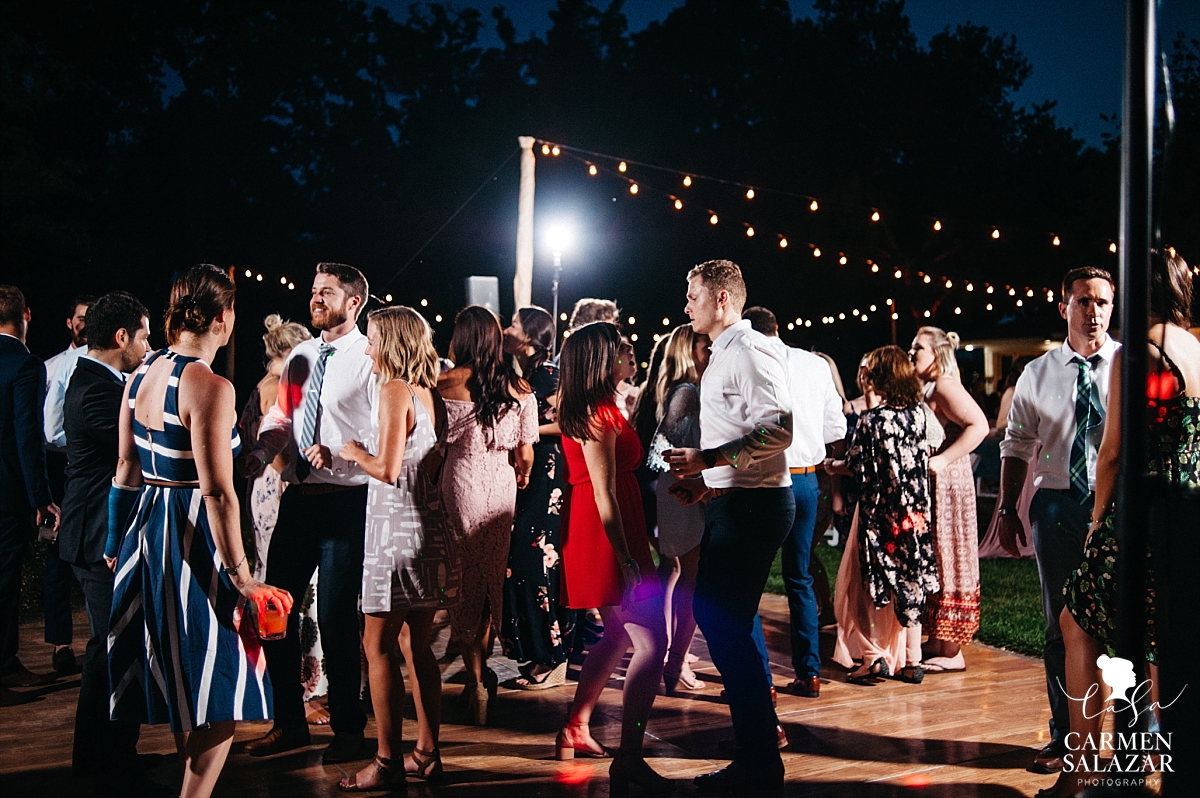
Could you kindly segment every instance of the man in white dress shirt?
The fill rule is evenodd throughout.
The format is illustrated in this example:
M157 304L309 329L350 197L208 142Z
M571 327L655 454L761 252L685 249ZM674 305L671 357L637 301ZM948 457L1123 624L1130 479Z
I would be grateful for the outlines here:
M785 690L795 695L812 698L820 697L820 671L818 608L810 566L819 495L817 472L826 456L840 456L847 425L842 410L842 401L834 385L831 371L825 359L808 351L787 346L779 337L776 316L763 306L745 310L742 316L784 356L787 367L793 422L793 441L786 451L796 509L793 525L782 547L782 574L789 605L791 650L794 679ZM761 639L761 624L756 629L756 642ZM761 653L765 658L766 648L763 639Z
M740 317L747 293L739 267L728 260L702 262L689 272L686 312L696 333L708 335L712 341L710 362L701 381L701 449L671 449L664 455L676 478L703 473L703 481L683 479L670 489L685 503L706 499L706 521L694 598L695 617L723 679L734 731L736 754L727 768L695 778L698 793L703 795L742 794L749 790L776 792L783 790L783 767L778 748L777 720L770 698L770 682L754 638L758 607L775 554L791 529L795 510L786 452L792 441L792 416L785 355Z
M1025 544L1025 533L1016 511L1028 468L1033 467L1036 489L1029 512L1040 577L1046 625L1044 659L1051 712L1050 742L1035 758L1034 769L1047 773L1061 770L1069 724L1068 702L1061 685L1065 685L1065 649L1058 618L1065 605L1063 587L1070 573L1080 565L1093 508L1097 453L1103 430L1112 358L1119 346L1107 333L1114 300L1114 284L1108 272L1091 266L1072 270L1064 276L1059 312L1068 322L1067 342L1030 363L1017 382L1005 437L1001 445L1001 484L998 502L1000 544L1014 557L1018 557L1017 537Z
M66 390L80 357L87 353L86 316L96 297L87 294L75 296L68 308L69 314L65 322L72 338L68 348L46 360L47 384L43 421L46 444L47 471L53 500L62 506L65 488L65 472L67 465L63 410ZM55 671L63 675L76 672L76 656L71 646L73 635L73 623L71 611L71 568L60 560L57 541L47 543L46 566L43 590L45 633L45 642L54 646L52 661Z
M363 730L367 721L359 700L361 683L358 599L361 585L368 476L356 465L336 456L346 441L368 439L374 420L374 382L371 358L365 354L366 338L355 323L368 297L368 282L358 269L344 264L318 263L310 300L312 326L321 332L320 337L296 345L282 368L277 400L263 420L256 447L245 453L238 464L243 475L252 479L282 451L289 451L289 462L281 477L290 486L284 491L267 561L266 580L301 597L319 566L318 624L325 654L330 718L334 739L322 758L327 765L364 757ZM283 640L264 643L274 696L275 725L265 737L247 744L246 753L261 757L309 744L301 675L298 603Z

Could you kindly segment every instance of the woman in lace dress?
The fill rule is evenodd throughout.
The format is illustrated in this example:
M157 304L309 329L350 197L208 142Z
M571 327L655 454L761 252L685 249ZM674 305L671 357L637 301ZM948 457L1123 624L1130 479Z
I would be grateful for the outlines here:
M435 389L439 365L426 319L410 307L396 306L373 311L368 317L366 354L372 358L380 383L377 417L370 442L346 442L339 456L358 465L371 477L368 489L361 607L365 616L363 642L369 664L372 702L377 726L378 752L372 763L338 784L342 791L363 791L402 788L408 775L435 781L443 774L438 743L441 701L441 675L430 645L434 614L457 603L461 590L460 546L446 517L438 488L444 453L445 409ZM397 640L404 649L417 722L417 736L413 754L401 765L394 760L401 756L401 729L406 692L397 654Z
M254 448L262 419L276 400L281 371L287 356L298 343L311 338L309 330L302 324L282 320L278 314L271 314L263 321L266 331L263 340L267 361L267 373L258 384L248 399L239 421L246 447ZM328 691L328 682L322 665L323 655L317 624L317 582L319 574L315 572L300 602L300 634L303 660L301 670L308 721L316 725L328 725L330 715L319 700ZM254 570L256 580L264 580L270 541L276 524L282 493L288 488L281 475L286 463L285 454L281 454L247 485L247 506L255 538L256 562Z
M449 353L456 366L439 378L438 389L446 404L448 417L446 470L442 484L442 493L453 528L462 541L463 591L461 601L449 611L453 637L462 653L468 679L465 691L469 718L478 725L486 724L489 689L494 690L494 682L484 686L484 668L491 649L493 629L498 630L503 608L503 590L518 489L527 487L533 464L533 444L538 441L537 403L526 382L515 375L505 362L502 329L494 313L481 306L468 306L457 315Z
M657 514L660 561L659 575L663 582L665 611L669 650L663 676L668 695L680 690L702 690L706 685L696 678L687 661L696 626L692 608L692 598L699 565L700 543L705 528L703 504L684 505L668 492L675 479L664 472L657 481ZM673 330L666 344L662 364L656 384L645 389L655 393L659 425L651 444L652 450L659 452L660 464L662 448L699 448L700 379L708 364L711 343L707 336L694 333L689 323Z
M924 384L925 401L945 431L945 440L929 461L933 503L932 524L941 589L929 597L922 629L929 635L923 668L927 673L954 672L966 670L961 646L969 642L979 627L980 611L978 528L974 479L969 456L988 434L989 428L985 414L961 383L954 353L958 343L958 336L930 326L920 327L909 351L916 373Z
M905 352L893 345L871 351L864 359L864 377L868 406L858 418L845 460L826 460L826 470L852 477L860 496L836 582L834 604L838 628L833 660L850 670L858 658L862 665L848 675L848 681L867 684L875 677L896 674L901 680L917 683L924 677L921 667L921 621L928 596L939 589L936 557L931 533L928 470L930 428L938 423L921 401L922 387Z

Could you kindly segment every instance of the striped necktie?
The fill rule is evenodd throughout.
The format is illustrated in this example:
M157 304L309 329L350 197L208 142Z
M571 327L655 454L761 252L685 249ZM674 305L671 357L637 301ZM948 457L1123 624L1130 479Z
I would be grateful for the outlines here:
M318 356L313 372L308 381L305 400L305 411L299 444L300 457L296 465L296 476L303 482L310 472L311 466L303 452L314 444L318 414L319 414L321 393L328 360L336 350L332 345L322 343L320 347Z
M1092 379L1092 370L1101 359L1098 354L1086 359L1076 354L1070 362L1078 367L1075 413L1076 430L1071 450L1070 467L1070 485L1073 495L1080 504L1084 504L1091 495L1088 471L1088 441L1090 432L1103 422L1103 409L1100 407Z

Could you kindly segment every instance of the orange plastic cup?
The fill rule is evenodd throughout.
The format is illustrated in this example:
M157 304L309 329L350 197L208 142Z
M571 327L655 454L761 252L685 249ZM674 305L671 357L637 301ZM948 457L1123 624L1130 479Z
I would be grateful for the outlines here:
M258 635L261 640L269 641L280 640L286 636L288 618L274 602L268 599L263 610L258 613Z

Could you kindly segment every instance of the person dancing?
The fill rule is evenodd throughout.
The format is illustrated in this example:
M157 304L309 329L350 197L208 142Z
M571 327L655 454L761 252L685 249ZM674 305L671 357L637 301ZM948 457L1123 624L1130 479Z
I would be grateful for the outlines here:
M441 701L440 671L430 645L435 611L452 607L458 602L463 582L458 541L446 517L438 489L445 448L446 408L437 392L438 360L427 321L411 307L399 306L372 311L368 316L366 352L380 381L377 422L369 445L349 440L340 451L340 457L357 465L370 476L361 603L365 618L364 639L378 739L378 752L371 764L338 783L340 790L357 792L404 786L408 774L432 781L441 778L442 766L438 747ZM416 745L410 758L399 768L394 759L401 755L402 722L405 691L397 654L397 640L404 648L418 725ZM405 625L410 634L400 636Z
M290 592L255 581L243 550L233 472L234 453L239 447L233 385L210 370L214 356L231 339L234 323L234 284L220 268L199 264L181 275L172 286L165 324L169 347L154 354L130 381L121 406L118 465L109 500L109 537L104 556L115 574L108 652L113 716L171 725L184 769L181 797L210 796L227 757L237 721L269 719L272 714L272 694L263 656L247 609L252 603L262 615L270 604L281 613L290 613L293 602Z
M567 723L555 738L556 757L562 761L575 755L604 756L606 751L592 738L588 726L601 692L630 645L635 649L624 682L620 747L609 771L614 790L634 783L647 790L662 792L674 788L671 781L654 772L643 757L643 742L649 715L662 674L667 642L662 597L648 541L635 471L642 460L642 448L635 432L621 414L614 399L617 384L635 373L632 346L622 342L617 327L604 321L581 326L564 343L560 358L561 369L559 419L570 485L564 508L567 525L563 553L563 593L566 606L581 609L598 607L604 624L603 638L591 648L583 665Z

